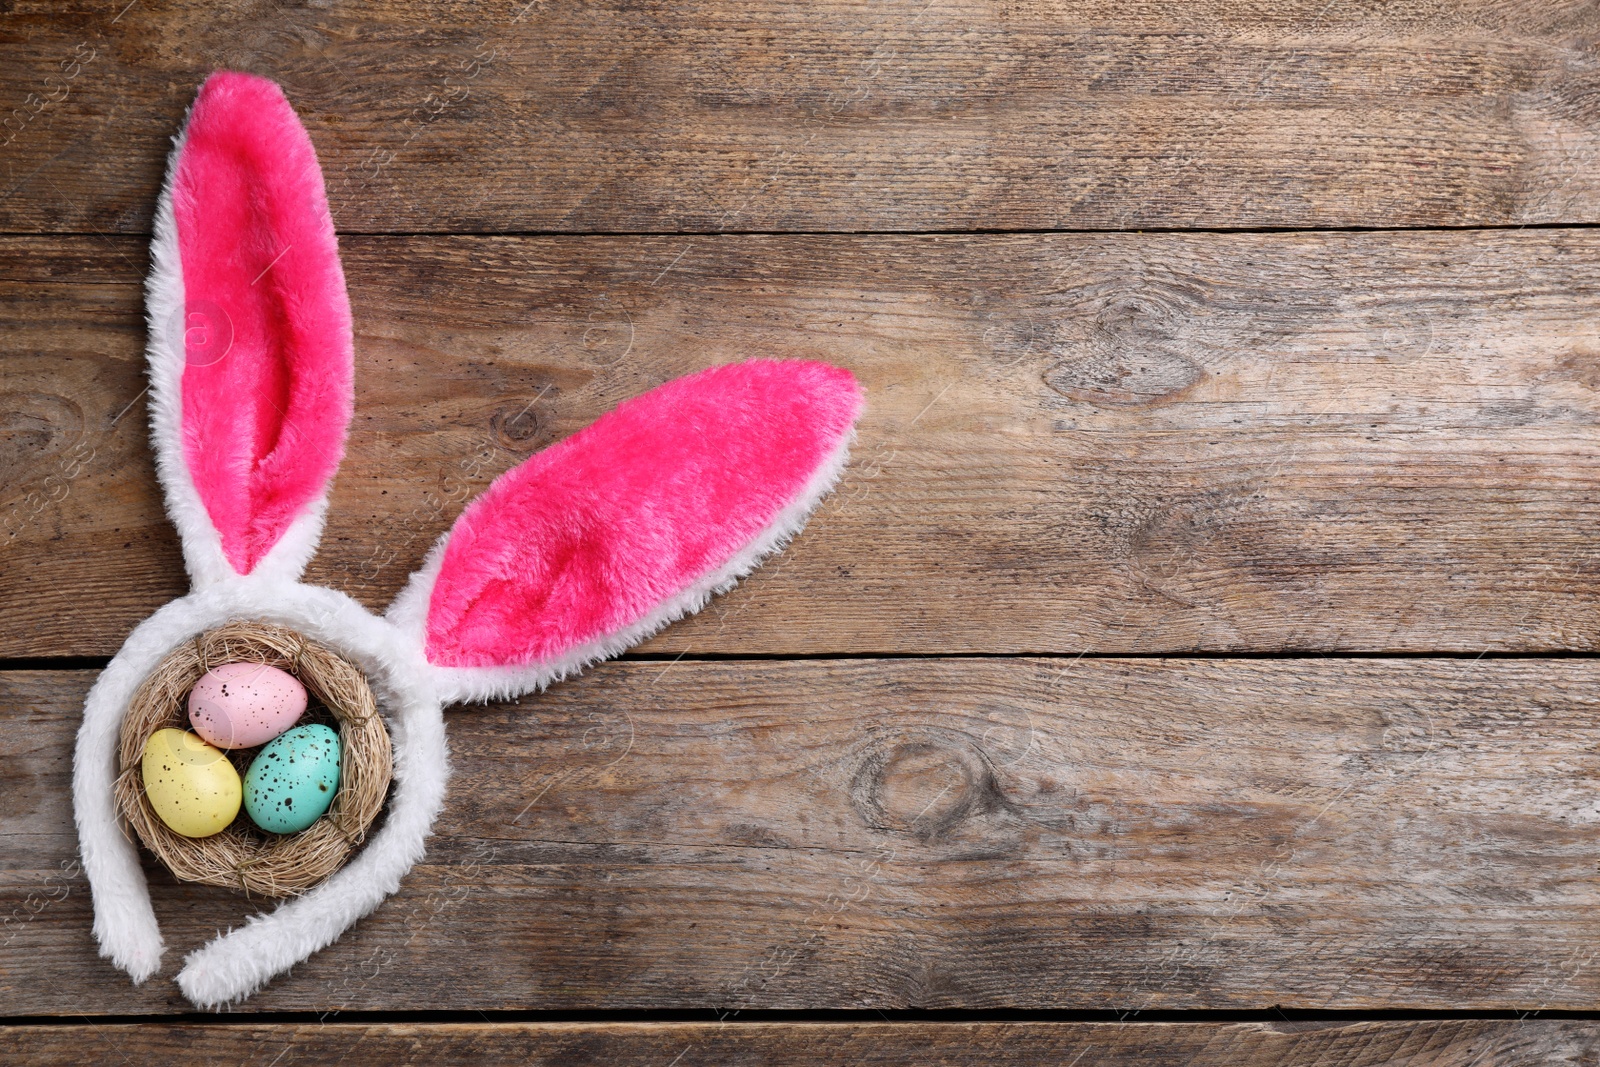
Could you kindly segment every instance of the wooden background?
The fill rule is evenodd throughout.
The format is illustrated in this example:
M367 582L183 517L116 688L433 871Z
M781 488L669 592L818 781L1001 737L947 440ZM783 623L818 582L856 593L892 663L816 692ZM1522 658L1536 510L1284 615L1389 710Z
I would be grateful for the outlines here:
M1600 1048L1600 5L1562 0L1200 0L883 0L290 4L13 0L0 6L0 1008L0 1059L17 1062L565 1063L1593 1064ZM226 1017L193 1014L170 980L182 953L249 914L252 904L150 873L170 948L166 973L137 989L95 954L69 805L70 745L86 688L132 626L185 588L146 443L140 284L167 144L205 73L225 66L281 80L322 157L357 318L357 413L314 580L381 608L457 511L498 473L646 387L709 364L754 355L823 357L857 371L871 402L846 480L790 551L696 618L545 696L449 713L456 778L427 858L374 917Z

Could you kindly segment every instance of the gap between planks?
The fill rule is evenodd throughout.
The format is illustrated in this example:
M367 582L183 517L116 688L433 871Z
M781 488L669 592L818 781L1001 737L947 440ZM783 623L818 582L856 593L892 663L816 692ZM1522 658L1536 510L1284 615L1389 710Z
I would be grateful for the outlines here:
M1410 1022L1364 1021L1333 1023L1256 1022L1246 1023L745 1022L353 1023L346 1022L104 1025L74 1025L0 1028L9 1062L34 1067L85 1062L85 1056L136 1055L153 1061L183 1055L258 1067L286 1063L471 1065L497 1063L666 1067L752 1063L804 1067L819 1063L865 1064L992 1063L1003 1067L1051 1063L1125 1067L1272 1067L1287 1063L1337 1067L1375 1067L1402 1062L1420 1067L1544 1067L1556 1063L1589 1063L1600 1044L1600 1025L1568 1020L1450 1020Z

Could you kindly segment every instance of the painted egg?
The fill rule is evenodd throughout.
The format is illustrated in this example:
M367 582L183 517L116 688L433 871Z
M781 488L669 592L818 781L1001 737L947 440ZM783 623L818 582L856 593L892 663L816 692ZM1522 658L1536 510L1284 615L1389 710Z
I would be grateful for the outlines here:
M241 804L241 782L238 773L223 752L193 733L175 728L165 728L153 733L144 746L141 769L145 792L157 816L174 832L189 838L208 837L226 828L236 817Z
M209 743L225 749L247 748L265 744L291 727L306 710L307 692L298 679L284 671L266 664L241 662L222 665L208 672L197 681L190 693L188 701L189 718L193 729Z
M327 811L338 787L340 767L340 744L338 734L326 725L312 724L293 728L269 743L256 755L245 776L243 786L243 804L251 819L262 829L276 833L293 833L306 829Z

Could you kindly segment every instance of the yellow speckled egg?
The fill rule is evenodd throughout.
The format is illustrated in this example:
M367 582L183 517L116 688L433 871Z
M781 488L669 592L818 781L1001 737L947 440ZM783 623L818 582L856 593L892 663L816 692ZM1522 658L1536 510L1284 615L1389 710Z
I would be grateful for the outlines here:
M141 768L145 792L156 815L174 832L189 838L208 837L225 829L236 817L242 803L242 786L240 776L223 752L193 733L173 728L157 730L147 741L143 751Z

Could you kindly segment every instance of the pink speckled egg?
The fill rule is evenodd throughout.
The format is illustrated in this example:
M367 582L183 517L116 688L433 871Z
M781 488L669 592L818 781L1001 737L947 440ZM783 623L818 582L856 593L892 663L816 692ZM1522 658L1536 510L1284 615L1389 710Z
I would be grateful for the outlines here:
M212 745L225 749L248 748L264 744L291 728L307 708L306 688L295 677L270 665L242 662L225 664L209 671L196 682L189 696L188 704L189 718L195 732Z

